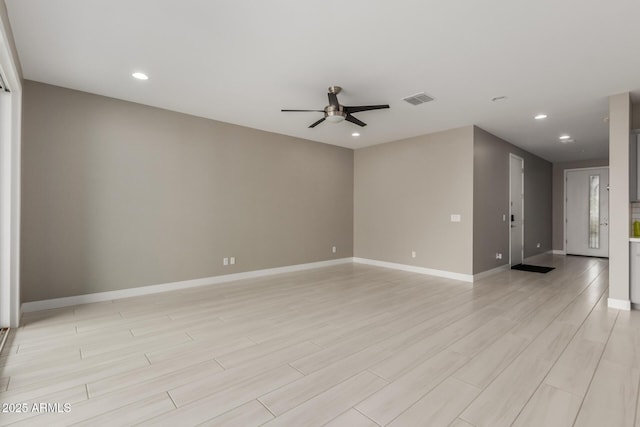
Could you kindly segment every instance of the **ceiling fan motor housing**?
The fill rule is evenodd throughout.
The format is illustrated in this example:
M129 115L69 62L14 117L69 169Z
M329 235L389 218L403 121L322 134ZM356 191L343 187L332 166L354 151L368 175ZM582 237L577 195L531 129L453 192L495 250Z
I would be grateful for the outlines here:
M338 122L342 121L346 118L346 114L343 110L342 106L337 107L332 105L330 105L325 108L325 117L328 121L333 122Z

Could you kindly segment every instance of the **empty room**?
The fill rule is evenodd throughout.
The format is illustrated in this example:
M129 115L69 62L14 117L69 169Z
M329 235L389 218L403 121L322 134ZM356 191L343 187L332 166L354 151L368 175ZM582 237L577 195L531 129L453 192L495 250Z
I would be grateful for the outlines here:
M161 426L420 427L583 426L640 427L640 58L638 54L640 3L623 0L604 2L421 1L333 0L320 4L289 0L258 1L146 0L0 0L0 426Z

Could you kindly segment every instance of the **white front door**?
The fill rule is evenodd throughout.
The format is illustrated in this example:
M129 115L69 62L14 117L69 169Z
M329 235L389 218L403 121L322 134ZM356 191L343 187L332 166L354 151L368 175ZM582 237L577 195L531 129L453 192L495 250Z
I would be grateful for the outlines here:
M609 214L609 199L608 195L609 177L609 168L590 168L589 169L567 170L565 181L565 221L566 239L565 244L567 254L603 257L609 257L608 243L609 237L609 228L608 224Z
M510 154L510 207L509 211L510 219L510 266L522 264L523 260L524 224L524 160L516 155Z

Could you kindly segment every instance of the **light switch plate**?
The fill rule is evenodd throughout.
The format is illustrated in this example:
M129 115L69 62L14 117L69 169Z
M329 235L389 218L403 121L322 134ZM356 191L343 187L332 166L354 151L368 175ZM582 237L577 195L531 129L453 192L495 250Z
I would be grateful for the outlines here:
M451 222L461 222L461 215L459 214L451 214Z

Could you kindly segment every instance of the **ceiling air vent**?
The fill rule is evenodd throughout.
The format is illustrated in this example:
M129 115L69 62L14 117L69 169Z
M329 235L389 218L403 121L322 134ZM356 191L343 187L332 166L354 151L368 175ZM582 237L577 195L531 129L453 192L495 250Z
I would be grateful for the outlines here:
M403 100L415 106L432 101L435 99L427 95L423 92L422 92L405 98L403 98Z

